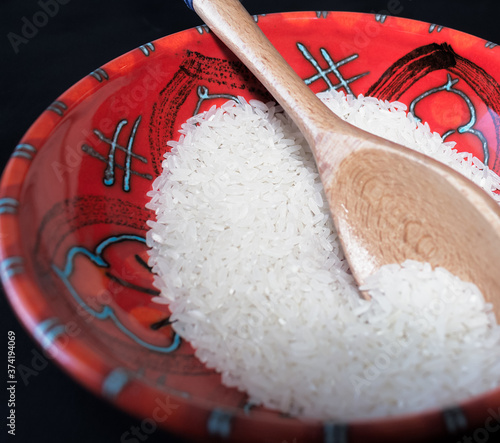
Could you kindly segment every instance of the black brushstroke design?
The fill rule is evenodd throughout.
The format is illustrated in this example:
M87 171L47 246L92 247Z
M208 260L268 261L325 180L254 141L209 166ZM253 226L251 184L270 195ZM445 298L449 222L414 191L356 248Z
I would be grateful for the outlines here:
M444 69L458 77L467 83L487 106L495 127L496 138L495 155L495 160L493 165L488 166L495 171L500 165L500 85L489 73L479 66L466 58L456 53L448 43L433 43L419 47L405 55L390 66L382 75L368 90L366 95L374 96L382 100L394 101L398 99L419 80L434 71Z
M248 92L257 98L265 102L271 100L271 96L247 68L231 53L227 51L227 58L208 57L200 53L187 50L184 59L171 79L159 93L157 101L153 104L148 136L151 148L151 162L155 177L161 174L162 168L163 155L167 147L167 141L179 138L175 131L175 125L179 123L177 117L181 109L190 95L197 95L197 86L213 85L219 87L227 94L238 96Z
M131 283L116 276L109 272L106 272L105 275L111 280L127 288L136 290L152 296L157 296L161 293L159 291Z
M152 268L148 265L146 261L144 261L140 255L137 254L136 253L134 257L139 264L141 266L147 270L147 271L152 272Z
M151 324L150 327L153 330L158 330L163 327L169 326L174 323L175 323L175 320L173 321L170 320L170 317L167 317L157 322Z

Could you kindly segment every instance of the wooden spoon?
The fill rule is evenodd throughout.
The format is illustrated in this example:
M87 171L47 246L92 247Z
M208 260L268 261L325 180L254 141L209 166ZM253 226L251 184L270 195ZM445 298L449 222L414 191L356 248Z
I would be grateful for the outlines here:
M496 315L500 321L500 211L497 203L484 191L454 170L424 155L361 130L340 119L323 104L287 63L265 36L252 18L237 0L184 0L198 14L215 34L229 47L263 84L293 119L306 138L313 151L338 234L358 285L362 285L365 278L382 265L412 259L444 267L464 280L474 282L481 289L487 300L494 303Z

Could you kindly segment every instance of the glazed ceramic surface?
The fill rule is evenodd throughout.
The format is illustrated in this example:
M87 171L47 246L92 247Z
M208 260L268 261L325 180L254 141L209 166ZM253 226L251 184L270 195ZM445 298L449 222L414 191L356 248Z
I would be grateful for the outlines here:
M251 404L244 393L221 386L219 374L207 369L194 357L193 349L171 329L169 306L156 302L158 294L147 262L146 221L155 216L145 208L152 182L161 172L167 140L177 139L179 126L192 115L241 96L247 99L270 100L266 90L204 26L148 43L95 70L51 104L16 146L1 182L0 209L0 260L2 279L10 301L24 325L55 360L85 386L125 410L185 436L203 441L220 438L240 442L267 442L302 441L313 442L412 441L444 437L483 424L492 410L497 410L500 403L499 389L448 409L371 421L346 423L302 421ZM314 92L332 89L404 102L410 111L449 141L458 141L460 150L472 152L498 173L500 169L500 56L492 43L452 30L425 23L378 15L328 12L305 12L255 16L257 23Z

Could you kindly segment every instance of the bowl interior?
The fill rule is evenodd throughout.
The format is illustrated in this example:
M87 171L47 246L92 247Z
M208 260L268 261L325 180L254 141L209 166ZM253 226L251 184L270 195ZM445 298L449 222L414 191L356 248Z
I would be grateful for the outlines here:
M188 421L225 420L236 417L243 423L259 422L261 426L280 431L304 429L312 439L323 425L284 418L278 413L250 405L245 394L222 386L218 374L205 368L194 356L192 348L171 329L168 306L154 301L158 293L147 265L146 221L154 216L145 207L153 179L160 174L167 140L177 139L180 126L190 116L240 96L248 99L270 100L269 95L240 62L203 26L146 44L92 72L51 104L35 123L16 148L3 177L0 229L8 234L1 239L4 283L14 308L25 325L58 362L85 385L141 417L149 414L159 396L169 396L178 408L192 414L166 426L185 433ZM496 77L500 71L500 58L484 40L424 23L366 14L302 12L259 16L255 19L292 66L315 92L337 89L347 93L373 95L383 99L401 101L417 116L448 140L458 142L459 150L469 151L500 173L500 89ZM223 435L224 429L193 425L190 433L200 437L208 433ZM223 410L228 415L213 419L214 411ZM249 427L240 441L256 434ZM440 420L437 429L447 431Z

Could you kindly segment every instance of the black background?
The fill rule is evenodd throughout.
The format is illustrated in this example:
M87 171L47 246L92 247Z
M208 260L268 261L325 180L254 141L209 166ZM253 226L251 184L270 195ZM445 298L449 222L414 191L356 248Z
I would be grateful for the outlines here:
M53 100L73 84L93 70L123 53L162 36L201 24L196 15L185 7L183 0L62 0L57 13L26 42L18 45L16 52L8 37L9 32L22 35L23 20L30 20L39 11L44 0L0 0L0 162L2 169L15 146L26 130ZM8 436L4 412L0 417L0 442L6 436L8 441L42 443L121 442L123 434L141 422L123 413L85 390L50 362L25 388L18 384L16 403L16 437ZM461 30L500 44L500 4L499 0L455 1L400 0L399 4L402 10L399 16L421 20ZM248 0L243 2L250 13L255 14L285 11L315 10L338 10L381 13L397 0L307 0ZM0 301L1 330L0 349L7 355L7 330L15 331L17 341L16 354L17 364L29 365L36 346L21 326L1 292ZM157 431L145 441L175 443L183 441L161 431ZM1 410L5 411L7 400L2 386ZM0 365L0 381L7 374L6 365ZM493 441L495 435L490 435L489 442ZM500 51L500 46L493 50Z

